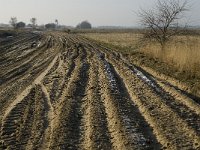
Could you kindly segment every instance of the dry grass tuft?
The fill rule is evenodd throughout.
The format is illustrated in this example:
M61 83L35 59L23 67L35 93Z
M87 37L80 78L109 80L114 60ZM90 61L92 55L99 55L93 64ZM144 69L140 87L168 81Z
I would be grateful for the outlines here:
M199 76L200 74L200 36L177 36L179 37L174 37L174 39L167 43L164 51L161 50L161 48L158 43L149 43L145 46L140 49L143 52L151 56L152 57L157 58L163 61L164 62L169 63L169 64L174 66L180 71L186 72L191 76Z

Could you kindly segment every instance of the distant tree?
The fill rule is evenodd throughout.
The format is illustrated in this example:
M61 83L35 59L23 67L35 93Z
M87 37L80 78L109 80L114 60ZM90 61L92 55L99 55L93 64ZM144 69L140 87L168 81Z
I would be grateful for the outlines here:
M15 28L16 28L17 20L17 18L15 17L11 17L10 21L8 22Z
M72 30L68 29L64 31L67 33L70 33L71 31Z
M16 24L16 28L23 28L27 25L23 22L19 22Z
M30 28L34 27L31 25L33 24L27 24L26 26Z
M56 27L58 27L58 19L55 19Z
M33 29L34 28L36 27L37 19L35 18L31 18L30 21L32 25Z
M78 29L82 28L81 27L81 24L80 23L75 27Z
M76 28L81 29L91 29L92 27L92 26L88 21L84 21L80 23L76 26Z
M49 23L45 25L45 28L48 29L55 29L56 28L56 24L54 23Z
M38 28L41 29L45 29L45 25L41 24L43 25L38 25Z
M148 10L144 10L142 9L139 13L140 18L141 16L141 22L143 26L147 28L146 33L145 31L144 37L151 40L152 39L154 39L161 44L162 47L164 47L166 42L173 36L178 34L180 30L180 24L179 26L180 21L183 17L183 13L189 9L186 9L187 5L187 1L185 0L182 1L178 0L158 0L154 8L152 8Z

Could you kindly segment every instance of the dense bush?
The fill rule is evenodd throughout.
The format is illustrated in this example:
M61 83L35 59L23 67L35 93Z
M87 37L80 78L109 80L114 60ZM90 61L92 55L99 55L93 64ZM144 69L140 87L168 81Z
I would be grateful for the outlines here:
M56 24L54 23L49 23L45 25L45 28L50 29L55 29L56 28Z
M79 23L76 28L81 29L91 29L92 27L92 26L88 21L84 21L80 23Z
M16 28L23 28L27 25L23 22L19 22L16 24Z

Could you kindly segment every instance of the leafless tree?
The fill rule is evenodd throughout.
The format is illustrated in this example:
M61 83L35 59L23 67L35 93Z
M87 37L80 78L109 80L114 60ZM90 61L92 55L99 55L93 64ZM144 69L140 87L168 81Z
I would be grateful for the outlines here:
M58 19L55 19L56 26L58 29L58 26L59 22L58 24Z
M31 18L30 21L32 25L33 29L34 28L36 27L37 19L35 18Z
M180 23L184 16L185 11L187 11L187 4L188 4L186 0L158 0L154 8L147 10L140 9L139 16L141 17L141 21L142 25L146 27L147 29L144 35L145 38L149 39L153 39L160 43L163 48L164 46L169 39L173 36L178 34L180 30Z
M17 22L17 18L15 17L11 17L10 21L8 22L15 28L16 28Z

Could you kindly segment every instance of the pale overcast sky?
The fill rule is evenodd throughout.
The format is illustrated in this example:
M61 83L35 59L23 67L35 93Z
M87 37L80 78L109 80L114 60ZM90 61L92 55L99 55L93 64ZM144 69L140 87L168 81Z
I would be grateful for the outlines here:
M101 26L105 25L116 26L137 26L139 21L136 12L141 8L147 9L155 5L156 0L0 0L0 23L9 23L10 17L15 16L18 18L18 21L23 21L29 23L30 17L36 17L38 21L38 24L45 24L50 22L54 22L55 19L58 19L59 23L62 24L75 26L76 25L83 20L87 20L92 23L93 26ZM191 9L187 16L190 24L196 25L200 25L200 0L188 0Z

